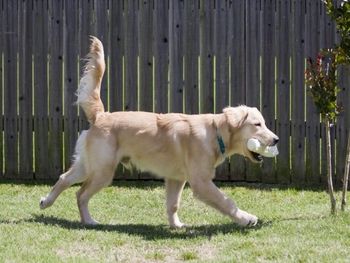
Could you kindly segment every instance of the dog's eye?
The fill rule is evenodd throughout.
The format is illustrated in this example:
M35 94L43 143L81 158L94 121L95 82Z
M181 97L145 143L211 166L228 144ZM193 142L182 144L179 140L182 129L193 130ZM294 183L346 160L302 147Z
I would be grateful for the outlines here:
M256 123L255 126L260 127L261 127L261 123Z

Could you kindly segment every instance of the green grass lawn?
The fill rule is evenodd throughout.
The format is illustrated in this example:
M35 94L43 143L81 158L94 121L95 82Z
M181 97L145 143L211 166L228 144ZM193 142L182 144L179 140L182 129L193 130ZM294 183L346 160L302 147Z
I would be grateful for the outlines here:
M168 227L166 219L163 184L159 182L121 182L105 189L91 199L90 208L91 214L102 224L97 227L85 227L79 223L79 217L74 193L79 187L72 187L61 195L53 206L41 212L38 205L39 198L47 193L51 186L47 185L33 185L0 183L0 262L180 262L184 261L191 262L350 262L350 212L340 213L336 216L329 216L329 199L327 194L321 191L271 188L259 186L220 184L220 188L236 201L241 208L257 215L261 221L256 228L241 228L232 223L229 218L225 217L194 199L189 188L184 191L180 213L181 220L191 226L186 229L173 230Z

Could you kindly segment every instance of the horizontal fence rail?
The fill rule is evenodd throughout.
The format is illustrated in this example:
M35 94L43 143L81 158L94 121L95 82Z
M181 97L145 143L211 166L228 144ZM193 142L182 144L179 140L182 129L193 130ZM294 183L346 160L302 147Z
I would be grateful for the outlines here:
M305 91L304 73L306 57L315 57L319 49L330 47L338 40L334 23L328 17L322 1L312 0L178 0L0 0L0 105L2 120L0 124L0 178L23 179L55 179L70 165L75 143L80 132L88 127L85 117L74 104L76 91L84 62L83 57L88 53L89 35L96 35L104 43L107 68L102 84L101 97L108 111L141 110L159 112L184 112L189 114L219 112L226 106L244 104L257 107L262 111L268 126L278 134L280 154L274 159L267 159L261 167L252 164L240 156L233 156L217 169L217 179L222 180L274 183L317 184L326 182L325 128L321 125L319 114ZM332 129L335 179L339 183L344 170L346 141L350 125L350 69L343 67L338 70L341 91L339 99L346 109ZM116 178L151 178L148 173L130 172L118 166Z

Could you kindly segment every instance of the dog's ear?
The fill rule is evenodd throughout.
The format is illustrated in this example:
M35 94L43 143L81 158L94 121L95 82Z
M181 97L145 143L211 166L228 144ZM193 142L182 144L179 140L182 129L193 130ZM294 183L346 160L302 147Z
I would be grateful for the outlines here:
M237 128L241 127L246 120L248 116L248 108L245 106L241 106L237 107L228 107L224 109L223 110L224 115L225 114L227 122L231 128Z

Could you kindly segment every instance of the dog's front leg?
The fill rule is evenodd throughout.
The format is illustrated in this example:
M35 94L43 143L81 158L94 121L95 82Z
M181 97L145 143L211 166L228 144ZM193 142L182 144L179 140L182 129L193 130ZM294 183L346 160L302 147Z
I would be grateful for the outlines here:
M233 200L224 195L215 185L210 179L198 178L190 181L190 184L194 194L194 196L216 209L222 213L229 216L238 224L242 226L253 226L257 224L258 218L255 216L244 211L239 209L236 205Z
M185 182L183 181L179 181L168 179L165 180L166 190L166 200L168 219L170 227L176 228L180 228L184 226L184 225L179 219L177 212L178 209L180 204L180 200L183 188L185 184Z

